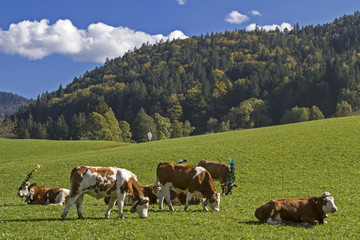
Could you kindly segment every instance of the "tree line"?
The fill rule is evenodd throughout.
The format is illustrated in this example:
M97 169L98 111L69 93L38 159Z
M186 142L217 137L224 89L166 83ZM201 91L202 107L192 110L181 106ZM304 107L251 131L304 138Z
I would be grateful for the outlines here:
M352 15L346 15L328 24L300 27L297 23L292 30L266 32L260 29L250 32L239 30L195 36L187 39L161 42L153 45L145 44L140 48L126 54L122 57L106 61L104 65L76 78L64 88L60 85L56 91L43 93L30 105L19 109L10 119L14 126L16 137L60 139L97 139L123 141L146 141L145 136L148 131L154 132L155 139L163 139L243 128L249 128L346 115L360 108L360 12L356 12Z

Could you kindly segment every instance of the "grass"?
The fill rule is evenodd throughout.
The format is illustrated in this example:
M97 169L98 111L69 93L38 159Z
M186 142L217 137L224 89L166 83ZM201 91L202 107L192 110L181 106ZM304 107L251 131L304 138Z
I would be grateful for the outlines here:
M0 184L1 188L0 203L0 239L114 239L118 238L133 239L264 239L360 239L359 207L360 197L360 116L355 116L264 128L247 130L136 144L128 144L109 142L72 141L16 140L0 139ZM141 219L135 214L130 213L130 207L125 207L125 220L118 219L118 208L114 208L109 220L103 219L106 208L102 200L97 200L89 196L84 197L83 210L85 220L78 220L75 205L71 208L66 221L60 221L63 206L27 206L25 202L16 196L17 189L36 164L42 165L31 181L40 185L69 187L69 179L72 168L78 165L115 166L129 169L137 175L142 185L155 183L155 170L158 163L164 161L176 162L180 159L187 159L189 163L196 165L202 158L226 163L230 157L235 159L237 183L241 187L234 189L233 195L221 197L220 212L202 212L200 206L191 206L189 212L184 212L183 207L175 207L175 212L169 212L167 207L161 213L156 206L150 206L148 219ZM333 194L339 212L331 214L326 225L307 227L300 225L269 225L259 224L253 214L256 208L272 199L321 195L325 190ZM219 183L215 186L220 191Z

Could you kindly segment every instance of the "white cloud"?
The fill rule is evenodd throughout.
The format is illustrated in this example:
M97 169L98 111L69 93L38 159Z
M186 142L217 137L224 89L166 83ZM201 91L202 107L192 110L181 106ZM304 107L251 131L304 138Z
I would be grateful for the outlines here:
M226 16L225 21L226 21L232 24L240 24L250 19L245 15L242 14L237 11L233 11L231 12Z
M153 44L161 40L171 40L179 38L183 39L188 37L178 30L173 31L167 37L161 34L151 35L141 31L137 31L124 27L114 27L102 23L90 24L86 30L76 28L71 21L67 19L58 21L52 25L49 24L49 20L44 19L40 21L25 21L15 24L11 24L8 31L4 31L0 28L0 52L8 54L16 54L33 59L41 59L52 54L61 54L72 58L77 61L87 61L103 63L106 58L112 58L122 56L125 52L141 47L143 43Z
M257 28L256 27L261 30L270 31L274 31L277 27L280 31L284 31L287 28L289 31L292 30L293 26L292 28L291 24L283 22L281 25L275 25L277 24L269 25L260 26L254 23L247 26L246 29L248 31L253 31Z
M256 10L252 10L251 13L251 15L256 16L261 16L261 13L260 12Z
M187 1L188 0L175 0L177 1L179 5L185 5Z

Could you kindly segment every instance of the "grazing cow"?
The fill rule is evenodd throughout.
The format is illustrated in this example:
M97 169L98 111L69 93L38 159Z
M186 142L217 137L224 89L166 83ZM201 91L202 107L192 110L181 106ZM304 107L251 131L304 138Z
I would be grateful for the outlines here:
M35 204L41 204L48 205L46 204L59 205L65 205L68 199L70 190L66 188L59 188L61 187L54 188L42 186L38 186L36 183L30 184L29 182L25 182L19 189L17 193L17 195L22 198L26 196L25 202L30 205Z
M149 199L149 205L152 205L157 203L157 196L152 192L154 188L154 184L150 184L152 185L141 186L141 188L143 192L144 196L148 197ZM134 202L131 195L127 194L126 195L124 201L124 205L126 206L133 205L134 203ZM106 204L109 204L111 197L107 197L103 199Z
M202 166L203 167L208 171L209 171L214 181L216 180L220 182L222 190L222 195L226 195L231 194L232 188L234 187L238 187L238 185L231 183L233 182L228 182L228 178L230 170L230 168L229 164L205 160L201 160L198 164L198 166Z
M337 208L334 203L334 198L327 191L320 196L314 197L297 198L287 199L271 200L266 204L256 209L255 216L263 223L273 224L286 223L304 223L305 225L310 224L314 225L319 224L327 223L326 218L328 213L333 213L337 211Z
M170 193L171 203L176 206L185 205L187 192L182 192L178 193L170 189ZM158 198L156 194L153 193L154 188L154 184L150 184L152 185L147 185L141 187L145 196L149 198L149 205L153 205L157 203ZM127 206L132 205L135 203L134 202L129 194L127 194L124 201L124 205ZM192 196L192 199L190 200L189 205L196 205L200 204L200 200L196 196ZM106 197L105 199L104 197L104 202L108 205L110 201L110 197Z
M135 205L131 208L131 213L137 212L143 218L147 217L148 212L149 198L144 196L142 189L137 181L137 176L128 170L114 167L96 167L78 166L72 170L70 180L70 196L65 208L61 216L64 221L67 214L72 205L76 203L78 215L79 218L83 219L81 208L83 199L85 193L98 199L110 196L111 198L107 210L105 214L105 218L109 218L111 210L115 204L116 200L119 208L119 217L124 218L123 213L124 199L127 192L131 195L134 201L136 201Z
M155 186L155 192L158 192L159 200L159 208L163 209L163 202L165 197L170 210L175 211L170 200L170 188L177 192L187 190L186 201L184 210L187 211L189 203L193 195L197 196L201 201L203 205L203 210L207 211L206 205L207 207L208 203L212 210L219 211L220 199L220 194L216 192L211 175L207 170L200 166L196 166L172 163L159 163L157 167L157 180ZM202 198L206 198L205 202Z

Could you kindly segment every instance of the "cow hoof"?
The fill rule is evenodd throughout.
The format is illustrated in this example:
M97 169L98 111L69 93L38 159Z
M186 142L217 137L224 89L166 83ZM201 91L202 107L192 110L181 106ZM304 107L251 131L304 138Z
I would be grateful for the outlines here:
M125 219L124 215L122 214L120 215L119 216L120 219Z
M188 208L186 207L183 209L187 212L188 212Z
M105 215L105 219L109 219L109 215Z

